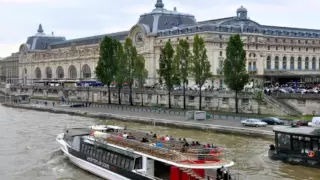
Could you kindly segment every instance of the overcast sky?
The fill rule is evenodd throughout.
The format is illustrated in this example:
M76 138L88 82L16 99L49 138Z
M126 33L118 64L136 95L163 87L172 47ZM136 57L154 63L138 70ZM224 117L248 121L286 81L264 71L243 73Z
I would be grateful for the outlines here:
M0 57L4 57L9 55L13 52L18 51L19 45L25 42L27 37L35 34L39 24L42 23L45 33L49 34L53 31L57 35L65 36L68 39L83 37L113 32L125 30L129 30L138 20L141 14L152 11L157 0L0 0ZM176 6L178 11L193 14L198 21L226 17L235 16L237 8L242 5L248 9L248 15L250 19L265 25L273 25L295 27L320 29L320 13L318 9L320 5L320 0L220 0L163 0L166 9L172 9Z

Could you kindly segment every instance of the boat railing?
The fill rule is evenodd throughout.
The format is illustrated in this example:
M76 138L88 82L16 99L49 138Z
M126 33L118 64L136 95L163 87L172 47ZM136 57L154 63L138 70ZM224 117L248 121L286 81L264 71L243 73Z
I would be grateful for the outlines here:
M93 138L97 141L100 141L100 143L110 143L122 147L146 154L160 158L172 161L179 162L183 161L185 163L192 163L192 161L197 161L201 160L214 162L218 165L228 158L226 158L227 154L223 148L208 148L198 147L200 148L192 147L184 147L183 144L179 144L179 142L173 143L163 143L161 148L159 145L152 143L145 143L135 140L125 138L110 134L105 135L107 136L101 137L97 137Z

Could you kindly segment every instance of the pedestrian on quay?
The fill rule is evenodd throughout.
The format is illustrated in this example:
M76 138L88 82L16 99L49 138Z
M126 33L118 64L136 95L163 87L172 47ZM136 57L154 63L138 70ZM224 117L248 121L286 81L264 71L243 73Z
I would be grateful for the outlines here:
M53 100L52 105L55 106L55 102Z

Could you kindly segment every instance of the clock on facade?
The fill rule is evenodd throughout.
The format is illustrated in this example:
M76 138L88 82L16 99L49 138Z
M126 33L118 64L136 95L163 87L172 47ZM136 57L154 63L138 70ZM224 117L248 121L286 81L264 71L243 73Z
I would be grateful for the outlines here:
M138 45L143 45L143 36L141 32L140 32L136 33L136 34L134 38L135 44Z

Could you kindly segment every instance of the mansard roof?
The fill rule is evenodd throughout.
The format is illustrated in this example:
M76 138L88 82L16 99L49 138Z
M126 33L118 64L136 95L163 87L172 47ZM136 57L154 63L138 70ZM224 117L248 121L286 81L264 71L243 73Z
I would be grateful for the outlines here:
M158 31L157 36L167 36L183 34L197 33L206 31L210 32L233 33L245 33L260 34L272 36L292 37L309 38L320 38L320 30L303 28L287 27L276 26L262 25L254 21L247 18L247 11L243 6L237 10L237 16L223 18L215 19L199 22L194 25L187 25L179 27L175 27L170 29L162 30Z
M69 47L69 46L73 45L73 44L78 46L82 45L99 44L101 40L103 40L104 37L107 36L111 37L117 40L124 40L128 35L129 31L124 31L120 32L108 34L106 34L100 35L87 37L75 39L67 40L54 43L50 44L50 48L52 49Z
M171 10L165 9L162 0L158 0L156 4L155 5L155 9L152 10L152 12L141 15L138 24L144 24L148 26L149 26L150 30L151 33L155 34L160 30L171 29L175 27L180 27L186 25L193 25L197 24L197 22L194 16L190 14L182 13L177 11L177 8L174 8L174 10Z

